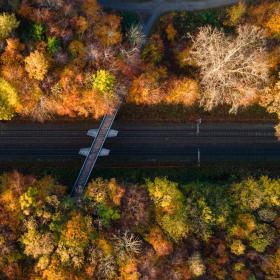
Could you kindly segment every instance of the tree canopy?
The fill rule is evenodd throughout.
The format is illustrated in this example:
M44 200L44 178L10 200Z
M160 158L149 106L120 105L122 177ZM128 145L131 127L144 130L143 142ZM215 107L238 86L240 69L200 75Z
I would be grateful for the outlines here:
M1 174L0 180L0 249L2 253L0 257L0 276L4 279L64 279L132 279L196 279L202 276L206 278L233 279L237 280L261 276L279 278L279 266L280 206L279 179L272 179L267 177L251 178L223 184L195 181L189 181L186 185L161 177L151 178L142 186L129 183L121 184L114 178L108 179L98 178L90 182L83 197L78 202L68 196L67 188L59 184L50 177L36 178L32 176L24 176L17 172Z
M19 104L19 98L15 88L12 87L9 82L8 82L3 78L0 77L0 101L1 105L0 114L0 120L7 120L11 119L14 114L15 110Z

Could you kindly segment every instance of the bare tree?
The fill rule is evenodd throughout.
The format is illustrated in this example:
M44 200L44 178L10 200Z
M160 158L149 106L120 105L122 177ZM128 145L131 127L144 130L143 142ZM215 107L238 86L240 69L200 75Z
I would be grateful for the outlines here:
M265 36L263 32L260 28L250 25L238 26L237 36L227 36L224 32L212 27L208 26L200 28L198 35L194 39L192 36L193 43L188 60L200 67L201 100L201 104L206 110L210 110L214 107L220 104L227 104L231 106L230 112L235 113L241 105L246 104L248 100L252 100L252 96L255 96L264 89L269 79L269 66L267 61L266 42Z
M142 244L141 240L132 233L130 233L127 231L126 231L121 235L120 236L114 235L114 238L115 242L114 246L119 256L130 255L136 255L140 254L142 248Z
M133 47L141 48L145 42L146 40L145 36L143 32L143 28L142 25L138 24L134 25L132 25L129 30L128 29L127 36L128 40L132 46Z

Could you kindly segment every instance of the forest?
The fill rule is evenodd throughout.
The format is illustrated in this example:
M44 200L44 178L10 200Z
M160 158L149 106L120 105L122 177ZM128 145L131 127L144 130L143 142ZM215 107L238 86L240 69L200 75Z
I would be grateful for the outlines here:
M256 105L265 108L268 112L279 116L279 104L277 100L279 96L280 28L280 1L241 1L236 5L231 7L192 12L175 12L161 17L146 45L142 53L143 62L147 65L146 70L133 80L127 100L132 103L153 105L161 103L172 104L179 104L189 107L201 106L205 111L211 111L216 108L227 107L230 114L235 114L243 109Z
M2 174L0 178L0 279L45 279L49 280L76 279L119 279L126 280L149 279L183 280L194 279L218 279L249 280L260 279L275 280L280 278L280 180L266 176L252 177L220 183L210 181L192 180L185 184L170 180L166 177L146 178L143 184L124 182L111 178L104 179L100 177L92 180L83 196L77 200L70 197L66 187L58 183L50 176L36 177L15 172Z
M9 1L0 7L7 10L0 14L0 97L1 105L0 120L11 120L15 114L25 118L43 121L53 116L82 117L89 117L98 118L109 112L118 97L117 93L128 87L129 80L137 70L139 57L139 49L141 42L141 36L139 28L133 27L124 34L121 31L121 19L119 15L103 12L96 0L58 1L25 0L21 1Z
M116 101L122 94L127 95L127 103L139 105L176 104L187 107L200 106L208 112L219 106L226 106L231 114L254 104L266 108L268 112L279 116L280 83L279 78L280 43L280 1L240 1L236 6L193 12L174 12L161 17L148 38L144 38L139 24L130 16L102 9L96 0L55 1L51 0L5 1L0 7L3 11L0 15L0 96L1 106L0 119L7 120L18 117L42 121L63 116L69 118L99 118L113 107Z

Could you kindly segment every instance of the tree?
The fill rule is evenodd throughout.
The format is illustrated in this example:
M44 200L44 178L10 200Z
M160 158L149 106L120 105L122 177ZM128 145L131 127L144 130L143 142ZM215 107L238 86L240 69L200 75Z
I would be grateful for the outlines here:
M116 79L114 75L109 72L105 70L98 70L93 76L92 88L98 92L102 94L106 94L110 97L111 96L112 97L116 81Z
M4 234L6 251L0 251L5 254L4 260L4 270L1 256L0 258L0 275L7 279L30 279L33 268L30 266L23 268L19 256L21 259L28 258L29 260L34 259L34 271L41 270L43 266L49 263L48 259L55 249L58 235L54 236L54 231L49 229L53 221L59 222L59 211L54 213L61 198L64 194L61 186L56 184L54 180L49 177L45 177L39 180L31 176L24 176L16 172L0 175L0 217L1 221L0 232L0 240L2 234ZM30 210L27 217L25 212L27 206ZM23 271L24 276L20 276L21 270ZM2 244L0 244L0 250L2 250ZM36 190L36 194L31 190ZM25 207L19 207L20 204ZM32 197L33 193L36 197ZM10 247L10 251L6 250ZM26 273L28 270L28 277Z
M229 236L232 237L236 237L242 239L247 239L255 229L256 227L256 223L255 218L253 215L247 214L241 214L236 217L236 222L233 226L229 228Z
M213 226L217 224L216 218L213 213L213 211L209 206L204 197L196 197L192 199L189 199L189 203L187 205L187 210L189 221L190 227L190 231L200 238L205 241L209 240L213 233L212 228Z
M6 101L1 99L0 100L0 120L11 120L14 116L14 109L8 105Z
M273 113L277 114L278 119L280 119L280 71L279 74L279 79L273 87L266 90L265 94L261 95L259 102L261 106L265 107L269 113ZM275 135L279 140L280 138L280 124L279 124L275 126Z
M151 198L154 202L156 211L156 218L157 222L162 228L166 233L169 236L175 241L179 241L187 235L189 229L187 223L186 211L183 194L180 191L177 184L165 178L160 178L156 177L154 181L148 181L147 184L149 193Z
M119 206L121 202L121 199L124 193L124 189L120 186L114 178L113 178L109 180L103 180L102 178L98 178L96 179L91 181L88 186L85 195L86 198L91 200L97 203L101 203L108 206Z
M261 267L264 272L265 272L267 279L271 279L271 280L275 279L279 279L280 275L280 248L278 248L275 253L276 254L266 256L263 262Z
M47 40L47 45L48 51L52 54L54 54L59 50L60 46L59 40L54 36L52 37L48 37Z
M70 219L65 223L63 227L58 245L56 252L60 259L61 263L68 265L72 265L76 268L80 268L84 265L85 259L85 252L90 243L92 237L94 232L94 228L92 224L92 219L89 215L83 216L79 211L73 211L71 214Z
M139 50L140 47L143 46L144 43L146 38L145 39L145 35L143 33L143 28L141 24L135 24L131 26L127 32L127 37L129 42L133 48L135 47Z
M0 106L1 104L0 111L0 120L8 120L12 118L14 114L14 112L16 108L19 104L19 98L17 93L15 89L4 79L0 77Z
M266 108L269 113L276 113L279 119L280 117L280 71L279 74L279 79L274 86L270 89L269 89L262 95L260 100L260 104Z
M278 139L279 141L280 137L280 124L278 124L274 127L275 131L275 135Z
M256 279L255 277L251 277L250 274L251 274L249 270L247 269L246 268L245 264L241 262L238 263L237 263L233 266L233 270L234 270L231 275L233 280L246 280L250 279L254 280Z
M153 226L150 231L145 237L146 240L150 243L157 254L159 256L163 256L168 255L173 251L173 247L172 244L166 237L162 231L158 226Z
M276 230L272 227L266 224L260 224L259 226L258 224L256 229L248 238L250 242L249 241L250 246L254 248L257 252L264 252L267 247L267 246L271 245L274 240L276 236Z
M170 22L166 27L165 31L167 36L168 40L172 42L174 41L177 34L176 30L172 22Z
M279 24L280 16L279 18L280 9L280 5L279 1L262 1L256 5L252 5L248 6L248 10L249 20L254 24L260 26L265 29L268 36L272 37L279 38L280 33Z
M100 22L96 25L94 31L96 36L100 41L103 46L108 47L116 45L120 43L122 39L122 35L120 31L120 25L121 19L119 16L115 15L107 14L109 15L103 15Z
M73 40L69 45L68 47L69 53L70 51L71 56L75 58L83 55L85 51L85 47L83 43L81 41L77 40Z
M270 17L270 18L265 25L267 29L271 35L277 38L280 38L280 14L279 16L280 8L277 14L277 12Z
M280 181L276 179L270 179L266 176L262 176L259 180L255 180L251 178L244 180L240 183L231 185L231 196L234 202L238 207L239 209L247 211L253 211L258 209L263 206L272 207L280 207Z
M91 201L96 208L97 206L96 212L98 217L103 225L108 228L112 222L119 219L120 215L118 207L116 207L120 205L120 201L124 193L124 189L120 186L117 183L115 179L107 180L103 180L100 178L96 178L98 179L92 181L89 185L85 194L85 198Z
M167 103L176 104L183 104L187 106L193 105L199 98L199 88L198 83L194 80L186 78L182 78L184 79L172 79L169 83L167 94L165 98L164 99Z
M136 280L140 279L140 273L138 273L137 267L137 263L135 259L128 259L120 268L120 280Z
M258 215L261 221L268 222L273 222L277 216L277 212L276 212L271 209L268 208L264 208L258 211Z
M124 227L138 231L142 231L146 229L149 225L151 220L152 214L151 200L150 199L148 193L146 189L137 185L128 187L123 197L121 205L121 216L122 214L121 220Z
M91 20L96 21L98 19L99 15L101 9L96 0L84 0L82 5L82 9Z
M166 68L162 67L147 67L147 70L139 76L134 79L131 84L128 97L128 101L138 104L155 104L159 103L163 101L165 96L165 92L163 90L164 86L166 83L167 72Z
M244 252L246 248L244 244L243 244L241 240L235 239L235 241L234 239L230 245L230 249L232 253L236 255L240 255L244 254Z
M24 88L24 83L26 75L27 74L24 68L24 65L23 56L21 52L24 50L24 46L20 41L19 39L9 38L6 41L7 44L5 49L1 56L1 73L4 79L14 85L17 89L19 93L23 91L25 91L21 89Z
M189 258L188 263L188 264L191 274L195 277L199 277L203 275L205 273L206 269L206 268L203 262L202 261L200 254L197 252L196 252Z
M135 256L140 254L142 250L142 241L134 234L126 231L121 235L119 236L115 235L114 238L114 246L115 252L117 253L119 260L127 258L125 257L130 257Z
M208 26L200 28L197 36L193 40L193 44L190 53L190 60L196 65L200 67L201 100L201 104L205 109L210 110L214 107L220 104L227 104L231 106L230 112L236 112L241 105L264 89L269 80L269 66L267 60L266 41L264 32L258 27L247 25L237 27L237 37L227 36L221 31L215 28Z
M164 44L159 34L153 34L147 43L144 49L142 54L143 58L149 62L150 63L156 64L160 62L162 60L164 51Z
M32 33L31 35L34 41L42 41L44 39L44 35L45 31L43 25L41 24L34 23L36 24L33 24L31 33Z
M33 52L29 54L29 56L25 58L25 68L28 73L30 77L40 81L43 80L48 71L49 66L49 62L48 61L45 57L43 53L37 50Z
M19 26L19 22L16 19L15 15L13 14L2 13L1 15L0 13L0 41L6 39L11 33L11 32Z
M0 215L4 209L5 215L1 215L1 224L12 228L17 231L20 223L19 218L21 214L21 209L19 206L19 199L22 194L27 190L27 184L33 184L34 178L30 177L25 177L21 175L21 174L17 172L2 174L0 177L0 205L3 204L4 208L1 208Z
M246 5L243 0L241 0L238 4L231 7L227 10L228 18L228 24L233 26L237 25L244 14L245 14L246 10Z
M88 22L86 18L82 16L80 16L76 19L75 23L76 23L78 33L83 34L84 34L85 30L86 31L88 27Z
M31 220L29 220L26 224L27 231L24 233L21 239L21 242L24 246L24 252L25 254L33 257L33 258L37 258L44 255L49 255L53 252L56 245L53 234L49 233L41 233L37 230L36 226L35 221Z
M100 221L104 227L109 228L112 222L120 219L120 214L118 210L104 204L100 203L97 209L97 214Z

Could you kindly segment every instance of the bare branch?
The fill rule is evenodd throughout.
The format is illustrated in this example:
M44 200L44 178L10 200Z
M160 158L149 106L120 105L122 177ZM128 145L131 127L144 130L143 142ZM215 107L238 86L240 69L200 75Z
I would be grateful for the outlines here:
M200 67L200 81L202 92L201 104L205 109L210 110L214 107L220 104L227 104L232 107L230 112L236 112L246 99L252 99L252 92L256 95L265 88L269 80L269 66L267 60L266 45L266 41L264 33L260 28L250 25L238 26L237 32L237 36L227 36L221 31L215 28L209 26L201 27L196 38L192 38L193 44L190 53L190 60Z

